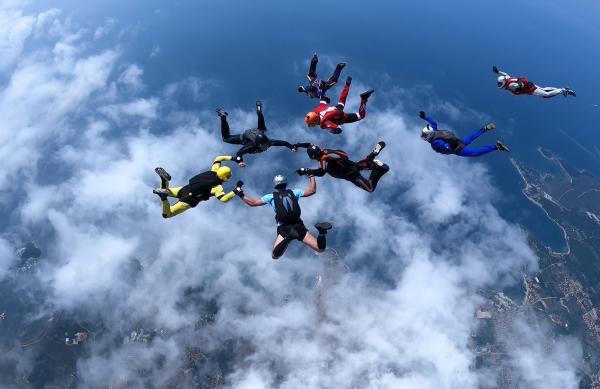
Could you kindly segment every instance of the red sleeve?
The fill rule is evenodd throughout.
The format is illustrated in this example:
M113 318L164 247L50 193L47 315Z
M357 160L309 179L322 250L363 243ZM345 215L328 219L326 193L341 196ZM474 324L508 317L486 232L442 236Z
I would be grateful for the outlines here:
M339 125L331 121L323 121L322 119L320 126L321 128L326 129L336 129L340 126Z
M330 111L325 113L321 119L320 124L321 122L321 128L332 128L334 129L339 127L339 124L335 123L336 119L339 119L342 114L343 116L343 112L336 109Z

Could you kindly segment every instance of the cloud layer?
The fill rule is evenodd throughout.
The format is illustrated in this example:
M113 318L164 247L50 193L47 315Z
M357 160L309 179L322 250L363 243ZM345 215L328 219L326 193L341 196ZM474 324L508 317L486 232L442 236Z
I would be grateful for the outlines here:
M146 92L141 65L123 62L117 43L113 49L94 49L93 38L109 37L117 21L91 32L67 24L58 10L30 16L11 5L0 8L0 59L3 82L0 91L0 153L8 156L0 173L0 187L5 203L2 216L14 221L0 241L0 278L10 276L10 245L15 236L36 231L45 238L45 260L35 276L47 296L38 314L60 310L103 323L104 331L88 343L90 355L77 361L78 378L86 388L120 382L135 387L190 383L195 378L185 372L189 347L199 348L211 361L201 364L214 381L214 365L224 373L223 382L233 388L302 387L477 388L482 377L473 367L474 355L467 345L476 325L473 313L480 301L476 289L514 284L521 268L536 269L536 260L521 231L501 218L491 201L497 196L484 162L437 155L415 135L419 126L397 106L379 107L376 94L365 122L347 126L343 135L336 137L302 127L301 114L285 123L296 140L311 140L323 146L334 145L361 159L380 138L388 143L380 158L392 167L374 194L364 193L351 184L326 177L318 180L318 195L301 201L306 226L321 220L331 220L335 226L328 243L340 253L317 256L302 247L294 248L279 262L269 259L275 228L271 209L245 207L237 198L225 205L213 200L171 220L162 220L159 200L150 191L158 182L152 168L162 165L172 173L174 184L208 168L215 155L235 152L232 146L221 144L211 106L195 113L180 109L173 96L203 96L210 84L191 78L166 85L162 91ZM285 150L269 150L266 154L249 157L249 168L233 171L247 182L247 193L255 197L271 191L267 183L278 171L291 176L296 167L312 165L303 153L291 155ZM533 374L548 364L558 371L564 387L577 387L572 364L555 357L567 347L561 343L551 355L533 347L515 351L528 387L543 387ZM149 343L127 342L129 332L138 326L164 330ZM231 110L232 128L252 126L253 113ZM32 45L38 30L52 37L50 44ZM290 177L301 188L307 181ZM315 276L325 277L315 288ZM349 107L358 105L354 95Z

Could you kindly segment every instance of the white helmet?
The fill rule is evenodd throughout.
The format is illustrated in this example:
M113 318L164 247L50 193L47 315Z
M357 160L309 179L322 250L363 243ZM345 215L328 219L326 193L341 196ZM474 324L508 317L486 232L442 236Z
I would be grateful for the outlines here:
M287 185L287 181L286 177L280 174L279 174L275 176L273 180L273 185L275 189L280 186L284 187L283 186Z
M430 141L434 134L434 130L428 124L427 126L423 128L421 134L421 138L426 141Z
M505 76L499 76L497 79L497 84L498 88L502 88L505 87L507 81L507 77Z

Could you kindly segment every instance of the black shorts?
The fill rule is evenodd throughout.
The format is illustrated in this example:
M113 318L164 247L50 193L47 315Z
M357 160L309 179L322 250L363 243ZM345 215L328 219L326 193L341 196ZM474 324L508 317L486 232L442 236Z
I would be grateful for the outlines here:
M293 224L289 224L283 225L277 227L277 233L284 238L289 239L296 239L302 241L305 237L308 232L303 222L301 220L298 222Z
M190 189L189 185L184 185L180 190L178 194L178 197L179 201L189 204L192 207L196 207L201 200L202 202L202 198L196 197L190 197Z

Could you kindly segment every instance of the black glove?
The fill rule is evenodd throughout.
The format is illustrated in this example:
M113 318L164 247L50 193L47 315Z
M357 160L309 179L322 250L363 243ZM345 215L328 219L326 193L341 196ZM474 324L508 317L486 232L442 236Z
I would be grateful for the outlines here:
M497 65L493 65L493 72L497 74L499 73L499 71L497 67L495 66Z
M243 160L242 156L238 156L234 157L234 159L236 163L240 163L244 161Z
M346 85L350 85L352 81L352 77L351 76L347 76L346 81Z
M241 188L244 184L244 182L240 180L238 182L237 180L236 187L237 187Z
M419 111L419 116L421 119L425 119L426 115L424 111Z
M300 176L302 176L308 174L308 169L306 168L301 168L294 171Z

